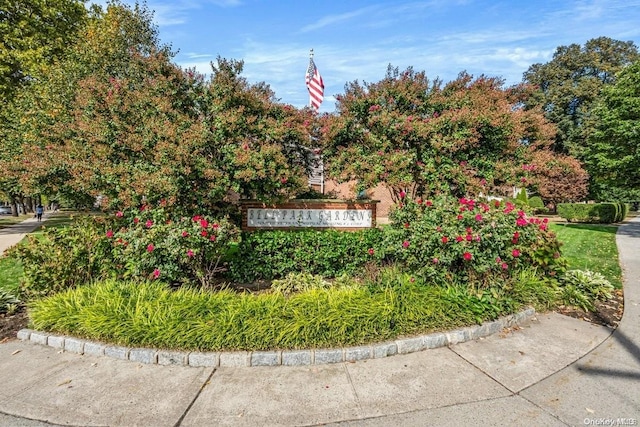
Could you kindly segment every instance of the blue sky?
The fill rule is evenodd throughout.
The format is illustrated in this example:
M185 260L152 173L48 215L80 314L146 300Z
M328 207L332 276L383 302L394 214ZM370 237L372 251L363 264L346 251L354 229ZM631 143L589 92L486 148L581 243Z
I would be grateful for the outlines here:
M530 65L549 61L558 46L575 43L583 45L587 40L601 36L640 44L640 0L552 0L544 1L496 0L492 1L456 0L372 0L320 0L315 2L286 0L147 0L148 7L154 11L161 39L179 52L173 61L183 67L195 67L204 74L210 72L210 63L219 55L225 58L245 60L244 77L254 83L263 81L269 84L281 101L300 107L309 105L304 76L309 59L309 50L313 47L315 61L325 83L325 99L320 112L334 112L334 95L343 93L345 83L356 80L376 83L384 77L388 63L403 69L411 65L417 71L425 70L430 79L453 80L463 69L475 76L482 74L504 78L507 85L516 84ZM127 5L135 2L123 0Z

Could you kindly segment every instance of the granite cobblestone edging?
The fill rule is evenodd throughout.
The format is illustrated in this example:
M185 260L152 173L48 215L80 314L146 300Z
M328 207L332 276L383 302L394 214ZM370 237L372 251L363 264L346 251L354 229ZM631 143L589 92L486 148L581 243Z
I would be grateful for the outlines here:
M68 352L82 355L103 356L147 364L201 367L240 367L263 366L295 366L316 365L374 359L388 357L398 354L404 354L452 345L488 336L497 333L506 328L525 322L535 315L535 310L530 308L518 313L476 326L418 336L397 339L392 341L352 347L327 349L211 352L161 350L149 348L131 348L112 345L26 329L21 330L16 334L19 340L48 346Z

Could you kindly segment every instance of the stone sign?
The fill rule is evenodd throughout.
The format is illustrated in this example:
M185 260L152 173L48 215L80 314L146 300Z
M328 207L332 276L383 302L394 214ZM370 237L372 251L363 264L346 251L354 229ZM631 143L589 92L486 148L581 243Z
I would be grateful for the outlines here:
M312 228L323 229L330 228L351 230L376 227L376 201L365 200L361 201L327 200L293 200L282 204L268 205L253 201L247 202L242 202L243 224L243 229L247 230L266 229L281 229Z

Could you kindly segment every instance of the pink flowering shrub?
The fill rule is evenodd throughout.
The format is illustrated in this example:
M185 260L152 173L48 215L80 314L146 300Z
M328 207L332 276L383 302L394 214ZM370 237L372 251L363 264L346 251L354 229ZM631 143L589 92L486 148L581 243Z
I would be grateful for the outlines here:
M111 243L113 264L113 276L137 280L159 280L174 284L197 283L207 286L215 275L221 272L222 260L229 248L229 243L237 237L238 229L226 219L217 219L204 215L173 218L161 207L144 206L139 209L134 209L115 215L110 231L105 234Z
M491 286L495 282L512 276L517 271L533 267L542 275L555 276L565 268L565 261L560 255L560 244L548 227L547 220L529 216L510 202L480 201L463 198L458 200L444 199L429 201L406 199L393 209L390 215L390 227L386 230L384 246L385 255L405 268L428 279L450 282L464 282L482 287Z

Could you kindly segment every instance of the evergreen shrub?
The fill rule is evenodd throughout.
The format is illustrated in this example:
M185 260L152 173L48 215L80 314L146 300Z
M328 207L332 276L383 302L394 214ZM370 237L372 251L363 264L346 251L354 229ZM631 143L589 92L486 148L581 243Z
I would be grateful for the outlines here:
M348 232L336 230L264 230L242 233L237 253L230 264L230 278L235 281L244 283L259 280L270 280L284 277L288 274L302 271L331 278L346 274L357 274L369 263L380 263L378 248L382 239L382 230L375 228Z
M614 223L621 215L619 206L615 203L597 203L593 204L575 203L562 203L557 205L557 212L559 216L570 222L589 223Z

